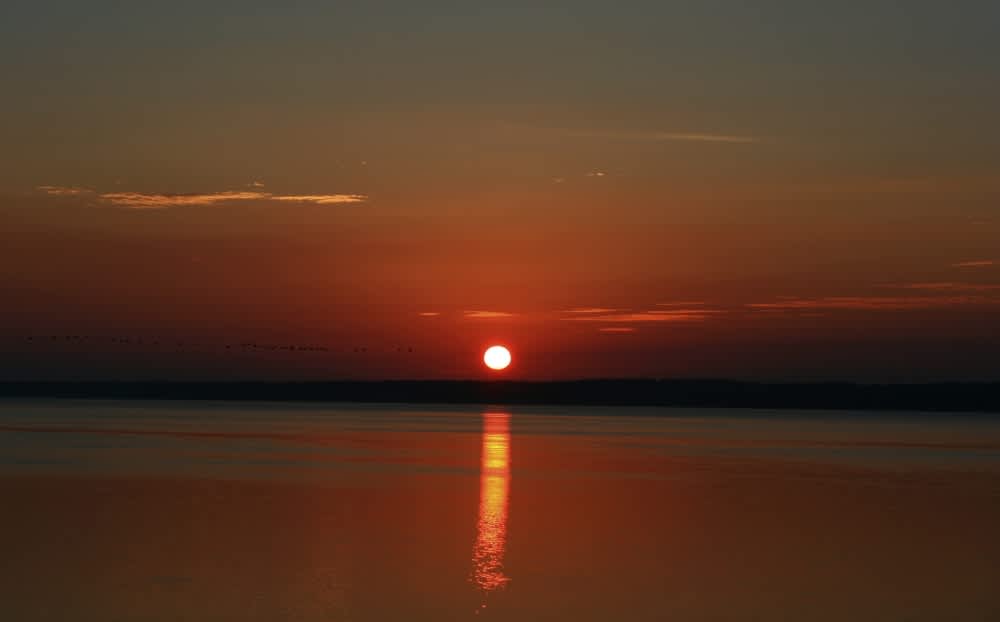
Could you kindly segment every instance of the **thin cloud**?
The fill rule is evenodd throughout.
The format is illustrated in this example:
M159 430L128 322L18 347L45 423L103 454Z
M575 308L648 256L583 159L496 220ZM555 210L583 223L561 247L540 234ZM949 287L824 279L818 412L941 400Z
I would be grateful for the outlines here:
M722 143L747 144L759 142L760 138L749 136L718 134L696 133L678 133L660 132L649 134L648 139L656 141L682 141L699 142Z
M363 202L367 200L367 196L359 194L331 194L329 195L268 195L269 199L278 201L295 202L311 203L323 205L334 204L357 203Z
M347 204L360 203L368 200L368 196L361 194L277 194L256 190L211 192L212 193L161 193L117 192L97 193L90 189L78 187L46 186L35 187L37 191L53 196L63 197L96 195L98 201L107 206L132 209L163 209L177 207L211 206L223 204L235 204L251 202L290 202L319 205ZM251 185L255 187L262 187L263 183L254 181Z
M706 132L638 131L617 131L553 128L551 131L563 136L574 138L587 138L609 140L643 142L690 142L736 144L750 144L760 142L759 138L754 136L722 133Z
M763 198L772 199L778 196L797 199L818 198L825 199L849 197L869 198L873 195L977 195L994 195L1000 192L1000 175L986 176L916 177L858 177L819 179L794 183L776 183L753 184L740 188L740 194L746 198ZM969 224L988 225L989 221L973 221Z
M599 170L596 170L589 172L585 175L588 177L603 177L607 176L607 172Z
M703 301L678 301L676 302L667 302L657 303L656 306L665 307L688 307L703 306L707 303Z
M77 196L91 194L93 191L89 189L80 187L69 187L46 185L42 185L40 186L36 186L36 190L52 196Z
M995 262L992 260L974 260L972 261L968 261L960 262L952 264L952 267L961 268L966 268L989 267L995 265Z
M759 141L757 137L739 135L689 132L615 132L590 131L568 131L567 136L619 140L661 142L675 141L682 142L699 142L745 144L755 143Z
M592 307L590 308L574 308L563 311L563 313L574 314L604 314L617 312L619 309L610 308Z
M506 318L513 317L515 314L507 312L483 310L469 310L464 312L464 317L468 319L487 319Z
M132 192L106 193L99 195L100 199L114 206L137 209L160 209L174 207L199 206L207 206L230 202L243 201L258 201L271 197L268 193L245 191L228 191L224 192L197 194L151 194Z
M436 317L441 315L441 313L439 312L419 312L418 315L424 317Z
M892 297L888 296L860 296L846 297L830 297L782 300L774 302L746 304L748 308L760 311L819 310L855 310L890 311L944 308L967 305L985 304L990 305L1000 303L1000 301L980 296L941 296L937 297L923 296Z
M577 316L573 317L562 318L563 320L572 321L615 323L639 323L662 322L674 323L683 322L702 322L723 311L718 310L698 309L677 309L675 310L661 310Z
M636 328L632 327L602 327L597 330L603 333L632 333L636 331Z
M957 282L927 282L923 283L914 283L894 286L903 289L930 291L963 292L971 291L975 292L982 291L995 291L1000 290L1000 285L994 284L984 284Z

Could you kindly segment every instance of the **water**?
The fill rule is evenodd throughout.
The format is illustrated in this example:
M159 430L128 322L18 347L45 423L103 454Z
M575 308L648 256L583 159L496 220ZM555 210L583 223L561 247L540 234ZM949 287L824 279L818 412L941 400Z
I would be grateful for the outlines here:
M33 401L0 403L0 619L9 620L581 620L979 620L1000 618L1000 421L984 416L813 412L721 411L664 409L407 407L366 405L308 406L274 404Z

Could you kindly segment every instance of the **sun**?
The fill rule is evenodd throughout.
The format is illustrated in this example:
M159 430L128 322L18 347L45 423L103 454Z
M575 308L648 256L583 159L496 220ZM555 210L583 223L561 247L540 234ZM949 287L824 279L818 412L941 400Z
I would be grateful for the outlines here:
M512 357L510 352L505 346L495 345L488 348L483 355L483 359L486 366L493 370L501 370L505 369L510 365Z

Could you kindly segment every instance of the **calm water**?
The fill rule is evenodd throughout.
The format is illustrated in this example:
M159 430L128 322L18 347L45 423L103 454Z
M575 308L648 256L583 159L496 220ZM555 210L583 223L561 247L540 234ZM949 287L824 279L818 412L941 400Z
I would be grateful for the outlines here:
M236 620L967 620L1000 619L1000 421L984 417L657 409L462 408L117 402L0 402L0 619L125 621Z

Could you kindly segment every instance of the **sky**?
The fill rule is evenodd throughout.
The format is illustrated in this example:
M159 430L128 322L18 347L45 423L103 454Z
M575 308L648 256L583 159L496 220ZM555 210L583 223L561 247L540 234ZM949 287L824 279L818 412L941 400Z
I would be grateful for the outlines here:
M480 353L491 343L508 344L515 358L505 378L661 377L889 381L1000 379L1000 134L995 111L1000 109L1000 5L994 2L692 2L455 3L441 2L12 2L0 8L0 379L225 379L488 378Z

